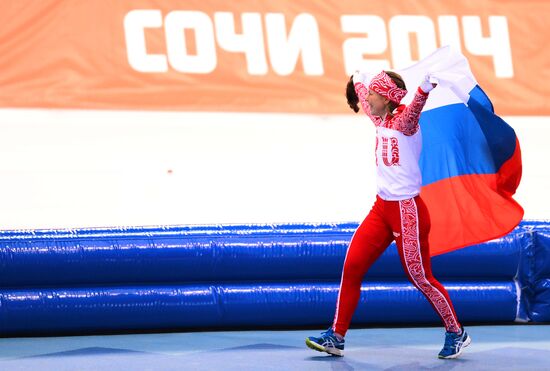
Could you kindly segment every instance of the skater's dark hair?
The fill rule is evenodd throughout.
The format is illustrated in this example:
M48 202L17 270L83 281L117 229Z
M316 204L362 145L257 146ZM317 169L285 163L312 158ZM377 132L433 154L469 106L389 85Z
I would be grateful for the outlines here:
M353 81L353 75L352 75L347 83L346 88L346 94L347 102L351 109L356 113L360 110L359 109L358 105L359 99L356 93Z

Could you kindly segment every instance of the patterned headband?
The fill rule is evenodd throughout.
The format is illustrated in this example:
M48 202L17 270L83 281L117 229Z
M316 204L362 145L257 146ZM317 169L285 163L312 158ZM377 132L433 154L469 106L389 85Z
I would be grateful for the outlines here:
M370 89L396 103L399 104L403 98L407 94L407 90L399 88L386 72L382 71L372 79L368 87Z

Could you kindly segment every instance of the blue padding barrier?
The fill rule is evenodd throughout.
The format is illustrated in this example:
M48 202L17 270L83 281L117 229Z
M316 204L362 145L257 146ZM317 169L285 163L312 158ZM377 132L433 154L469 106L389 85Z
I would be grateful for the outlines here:
M534 271L536 275L534 279L541 279L550 278L550 227L549 230L541 230L536 232L535 236L534 253L535 259L535 264Z
M309 224L194 226L63 230L0 231L0 335L72 333L149 329L174 329L240 326L290 326L313 325L327 326L333 317L338 286L347 247L357 223L328 224ZM503 322L517 320L539 322L550 321L550 224L542 221L525 221L506 237L435 257L432 261L434 275L446 284L462 321L482 321ZM366 275L360 303L353 324L440 322L422 295L407 282L394 245L391 245Z
M546 278L537 281L535 289L534 300L530 309L530 316L533 321L540 322L550 322L550 278Z
M550 322L550 229L537 229L535 235L534 252L531 257L533 262L532 273L531 277L534 288L532 295L531 320L539 322Z
M550 222L546 221L523 221L520 226L524 229L531 232L532 238L530 242L522 245L522 257L518 276L518 280L521 285L522 291L522 307L526 310L528 318L532 321L537 322L550 322Z
M126 286L114 288L45 289L41 290L1 290L2 314L0 318L0 327L3 333L38 334L73 330L86 331L110 331L134 329L163 329L232 326L299 326L326 323L333 317L338 288L338 283L307 282L296 284L263 282L252 285L238 284L223 286L191 285L147 286ZM393 323L432 323L438 321L438 317L417 289L406 283L375 282L362 287L361 302L353 318L354 324ZM516 318L517 291L513 282L469 282L446 284L457 312L463 321L512 321Z
M166 229L125 230L119 235L112 233L39 234L18 234L16 239L12 233L0 234L0 287L11 287L39 285L111 284L179 282L213 282L273 280L339 279L347 247L354 231L333 230L310 233L303 225L298 229L284 229L279 226L271 229L252 227L245 229L233 228L239 232L234 235L220 229L204 233L205 227L200 228L200 233L191 231L187 228L178 229L172 228L168 234ZM526 232L515 231L504 238L439 256L433 258L433 270L436 277L443 279L512 278L517 274L520 251L519 246L531 236ZM366 279L406 280L394 243L392 244L368 272Z

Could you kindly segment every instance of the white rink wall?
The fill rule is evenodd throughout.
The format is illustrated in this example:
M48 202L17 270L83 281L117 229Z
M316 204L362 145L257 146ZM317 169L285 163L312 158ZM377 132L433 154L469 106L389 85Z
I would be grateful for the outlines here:
M242 223L326 222L361 221L369 210L374 199L374 128L365 115L330 115L205 113L111 111L0 109L0 206L0 229L22 229ZM546 163L550 158L550 117L514 117L504 118L516 131L522 147L523 179L515 197L525 209L525 219L550 219L550 201L546 195L550 190L550 166Z

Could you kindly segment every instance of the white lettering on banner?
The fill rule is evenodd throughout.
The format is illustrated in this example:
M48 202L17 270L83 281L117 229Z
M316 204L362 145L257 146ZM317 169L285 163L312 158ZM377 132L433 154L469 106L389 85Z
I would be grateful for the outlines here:
M461 50L461 43L459 25L458 21L458 17L454 16L439 16L438 19L439 35L440 45L449 45L457 50Z
M423 59L437 49L435 30L433 22L428 16L409 16L401 15L390 18L389 26L391 45L391 51L393 63L393 68L398 69L407 67L415 62L412 58L412 52L409 37L410 34L416 34L417 38L418 51L419 59Z
M124 25L128 59L131 67L141 73L168 72L168 63L176 71L186 73L210 73L217 67L216 40L221 49L231 52L245 52L248 72L252 75L265 75L268 71L260 13L242 13L243 33L236 35L233 14L226 12L216 12L214 18L216 39L214 36L214 26L210 17L205 13L198 11L173 11L166 14L164 28L166 41L167 55L146 53L145 28L162 28L162 16L160 10L132 10L124 17ZM295 71L298 59L301 54L304 73L308 75L323 75L324 71L321 52L318 26L314 16L305 13L299 14L294 20L287 35L284 13L270 13L265 15L269 56L272 68L278 75L288 75ZM186 29L194 31L196 46L196 55L191 55L187 49L185 34Z
M214 38L214 34L212 22L210 18L207 14L196 11L171 11L165 18L165 31L168 59L171 66L178 72L191 73L210 73L216 68L217 62L216 48ZM194 31L196 41L196 55L189 55L186 45L184 29L190 29Z
M278 13L270 13L265 16L267 33L268 47L271 63L275 72L280 75L289 75L294 71L300 52L302 55L302 60L305 74L310 75L321 75L324 73L321 53L319 32L316 20L312 15L303 13L298 15L295 19L287 36L284 14Z
M252 75L267 75L268 69L265 52L261 15L258 13L243 13L241 17L242 25L242 34L238 36L235 32L235 26L233 13L227 12L216 12L214 15L218 45L223 49L230 52L241 52L245 53L248 73Z
M433 20L428 17L422 16L398 15L389 19L389 42L392 59L390 68L389 61L378 57L387 50L387 39L385 31L385 24L380 24L380 18L376 16L344 15L341 19L342 32L365 34L368 36L360 38L356 37L345 40L343 45L345 73L351 75L356 69L375 70L391 68L400 69L417 61L413 59L409 35L414 34L417 40L419 58L425 57L435 50L437 46L436 31ZM462 21L465 48L473 55L486 56L492 56L496 78L510 78L514 76L510 42L506 17L502 16L489 16L490 37L482 37L481 26L481 20L479 16L463 16ZM450 45L460 50L461 44L458 17L449 15L437 17L440 45ZM373 38L383 38L384 42L374 41Z
M375 55L384 53L387 48L387 39L385 23L381 17L372 15L345 15L341 17L341 27L344 32L349 33L366 33L368 37L354 38L349 38L344 41L343 46L343 51L345 58L345 67L346 71L355 71L360 64L364 70L373 71L386 70L390 68L390 63L386 58L363 60L363 54Z
M160 10L132 10L124 17L124 27L127 52L127 56L130 66L136 71L149 73L160 72L168 72L168 65L166 56L161 54L148 54L146 49L145 34L145 28L158 28L162 27L162 15Z
M506 17L502 16L489 16L489 20L490 37L482 37L481 24L480 17L474 16L464 16L462 19L464 31L464 40L466 49L474 55L487 56L492 56L496 76L503 78L510 78L514 76L511 53L507 21Z
M124 29L128 62L135 71L146 73L166 73L170 67L179 72L208 74L217 68L217 48L233 53L244 53L247 70L250 75L266 75L270 68L278 75L287 76L296 71L300 56L304 74L312 76L322 76L324 72L318 23L312 14L304 13L298 14L293 20L287 33L287 19L283 13L267 13L262 26L262 14L247 12L241 14L242 32L236 33L234 14L230 12L215 12L213 21L208 14L198 11L171 11L163 18L160 10L131 10L124 18ZM387 25L382 17L374 15L342 15L340 19L341 29L345 34L359 34L345 39L342 46L344 66L347 75L351 75L356 69L375 70L405 67L428 55L437 48L439 36L439 45L450 45L460 50L462 42L468 52L475 56L492 56L496 78L510 78L514 76L511 48L507 20L505 16L488 16L489 36L483 36L480 16L464 16L459 20L458 16L444 15L437 17L437 22L424 15L397 15L390 18ZM147 53L145 32L151 28L163 28L166 41L166 54ZM186 44L185 30L194 32L196 52L191 55ZM417 58L413 57L411 36L416 38ZM381 56L388 51L389 46L391 61ZM264 44L264 28L267 48Z

